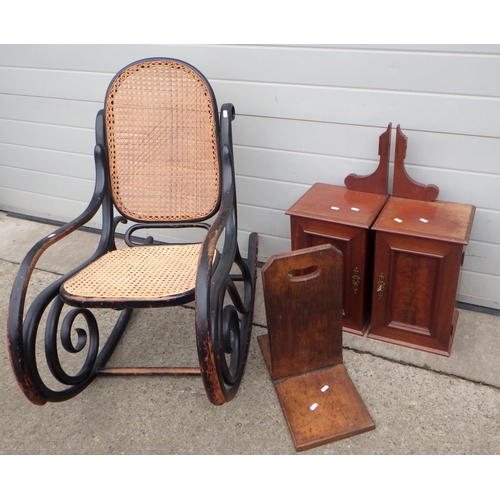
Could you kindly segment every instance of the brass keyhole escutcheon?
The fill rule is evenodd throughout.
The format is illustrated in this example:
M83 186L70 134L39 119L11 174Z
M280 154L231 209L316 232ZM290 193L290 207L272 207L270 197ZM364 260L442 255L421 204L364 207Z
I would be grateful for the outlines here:
M354 270L352 278L353 290L354 294L356 294L358 290L361 280L361 279L359 275L359 270L357 266Z
M383 273L380 273L377 283L377 293L380 300L382 298L385 287L385 278Z

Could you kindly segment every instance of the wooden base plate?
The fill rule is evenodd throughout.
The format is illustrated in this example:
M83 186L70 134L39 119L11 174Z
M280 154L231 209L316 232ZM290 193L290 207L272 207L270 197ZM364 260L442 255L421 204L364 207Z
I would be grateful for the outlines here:
M375 429L375 425L354 385L349 376L343 362L329 367L315 370L273 381L296 451L302 451ZM257 338L268 369L271 373L271 360L268 335L262 335Z

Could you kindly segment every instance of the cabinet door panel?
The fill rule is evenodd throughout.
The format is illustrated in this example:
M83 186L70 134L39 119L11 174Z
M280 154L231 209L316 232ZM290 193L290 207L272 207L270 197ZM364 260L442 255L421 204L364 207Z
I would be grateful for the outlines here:
M437 300L439 292L437 276L438 278L442 264L443 255L429 255L413 251L393 249L391 275L391 282L388 288L391 295L388 319L388 323L407 324L421 329L429 336L436 318L434 314L435 310L434 305Z
M374 291L372 295L372 325L369 337L444 354L449 350L452 338L456 296L462 249L461 245L403 235L377 232L376 241L374 276Z
M291 217L292 239L292 250L316 246L329 243L342 252L343 256L343 281L342 285L343 325L346 330L355 333L363 333L366 328L369 317L369 309L371 301L371 261L368 262L368 245L367 230L362 228L296 217Z

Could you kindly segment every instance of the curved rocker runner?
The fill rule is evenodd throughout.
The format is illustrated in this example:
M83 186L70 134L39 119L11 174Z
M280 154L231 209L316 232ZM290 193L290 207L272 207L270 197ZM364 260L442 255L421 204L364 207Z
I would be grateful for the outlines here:
M231 400L238 390L246 364L253 317L258 246L258 234L250 234L246 262L240 254L237 239L237 215L231 125L234 115L233 104L223 104L219 114L214 94L206 78L189 64L168 57L138 61L121 70L113 79L107 91L105 105L96 117L96 145L94 151L96 175L94 193L86 210L78 217L38 242L23 259L11 293L8 322L8 341L11 364L19 386L29 400L36 404L66 400L78 394L92 382L97 375L136 374L201 375L208 398L214 404L219 405ZM135 308L168 307L195 301L195 323L199 368L109 368L105 367ZM101 209L102 231L99 243L92 257L45 288L25 311L26 293L36 263L45 250L88 222ZM140 242L132 234L139 230L153 231L180 228L204 229L207 233L200 243L160 243L149 236ZM102 335L94 310L104 308L122 310L110 334ZM70 373L61 359L61 353L85 358L75 373ZM118 250L115 243L115 229L122 223L130 224L125 235L126 248ZM38 356L41 344L45 356Z

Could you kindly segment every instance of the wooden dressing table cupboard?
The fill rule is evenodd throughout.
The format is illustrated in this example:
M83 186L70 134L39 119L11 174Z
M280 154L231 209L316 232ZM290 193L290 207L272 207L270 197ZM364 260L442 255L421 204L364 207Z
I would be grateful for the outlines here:
M393 194L371 228L376 234L374 262L374 281L372 297L372 322L368 337L446 356L450 355L458 317L455 304L465 247L469 242L475 210L472 205L440 201L435 201L440 191L435 185L423 185L411 179L406 172L404 162L406 155L407 139L398 126L396 132L396 141Z
M409 177L404 167L407 139L398 125L396 132L393 193L390 197L386 193L391 124L380 138L379 153L382 158L376 172L364 177L352 174L344 180L347 188L317 183L286 212L290 217L292 250L330 243L342 252L344 258L343 281L343 329L348 332L363 335L372 322L367 337L446 356L450 356L458 315L455 304L465 247L469 241L475 210L475 206L451 202L435 201L440 191L436 186L420 184Z
M372 303L371 326L368 337L419 349L449 357L458 315L455 305L461 266L464 254L464 246L468 244L475 208L470 205L435 201L431 202L391 197L372 227L376 235Z

